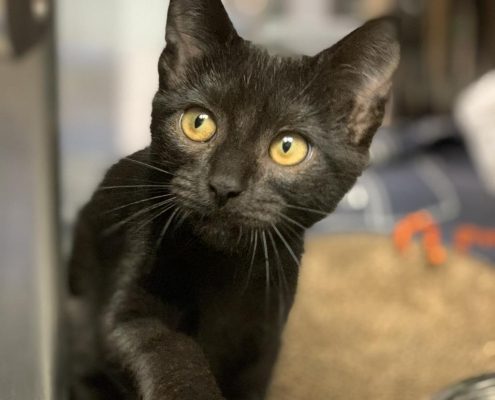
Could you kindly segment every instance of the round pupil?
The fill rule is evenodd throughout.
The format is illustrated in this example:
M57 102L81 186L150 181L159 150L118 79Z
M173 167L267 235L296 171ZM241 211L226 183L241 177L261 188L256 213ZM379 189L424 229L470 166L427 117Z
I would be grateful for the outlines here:
M282 148L284 152L284 153L288 153L290 150L292 146L293 142L293 138L289 137L285 137L283 140L282 144Z
M203 124L208 118L209 117L205 114L200 114L196 119L194 124L195 128L196 129L200 128Z

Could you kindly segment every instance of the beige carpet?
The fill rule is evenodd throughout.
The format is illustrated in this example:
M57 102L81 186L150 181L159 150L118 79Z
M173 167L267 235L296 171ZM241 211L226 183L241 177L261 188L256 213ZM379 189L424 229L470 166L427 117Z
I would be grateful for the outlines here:
M406 256L397 255L388 237L357 235L311 239L307 245L307 253L303 261L299 291L284 337L284 345L271 389L270 400L410 400L427 399L432 394L455 381L474 375L495 370L495 271L482 263L453 253L445 267L428 267L418 246Z

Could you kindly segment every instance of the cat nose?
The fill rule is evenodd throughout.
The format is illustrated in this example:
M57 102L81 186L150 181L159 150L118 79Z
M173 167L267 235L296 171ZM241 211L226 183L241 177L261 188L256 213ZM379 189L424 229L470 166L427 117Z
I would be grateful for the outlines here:
M217 204L221 207L225 205L229 200L238 196L244 191L244 188L241 181L232 176L220 175L214 175L210 180L209 185L210 191L214 194Z

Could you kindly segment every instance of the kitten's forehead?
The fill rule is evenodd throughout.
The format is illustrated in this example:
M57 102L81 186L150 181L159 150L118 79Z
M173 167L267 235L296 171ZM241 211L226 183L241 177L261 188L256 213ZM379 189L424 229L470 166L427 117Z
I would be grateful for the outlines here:
M237 111L269 106L273 102L281 104L296 96L307 85L311 77L308 60L303 57L286 57L275 55L271 55L263 49L248 44L240 48L234 49L230 52L223 52L211 56L204 68L195 68L195 88L200 85L205 94L210 95L212 101L220 101L223 106L236 107Z

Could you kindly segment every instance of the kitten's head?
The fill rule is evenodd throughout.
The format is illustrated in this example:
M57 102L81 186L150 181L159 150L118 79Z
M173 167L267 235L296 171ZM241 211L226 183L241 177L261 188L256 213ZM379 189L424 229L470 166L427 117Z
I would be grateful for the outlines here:
M299 230L316 222L333 210L367 165L369 145L375 132L381 123L392 77L399 60L399 48L393 23L386 19L371 21L352 33L334 46L313 57L285 58L271 55L238 36L220 0L171 0L166 33L167 45L159 61L160 88L154 100L151 149L155 162L164 164L175 174L170 183L179 207L187 212L188 218L201 238L220 247L232 245L239 233L258 229Z

